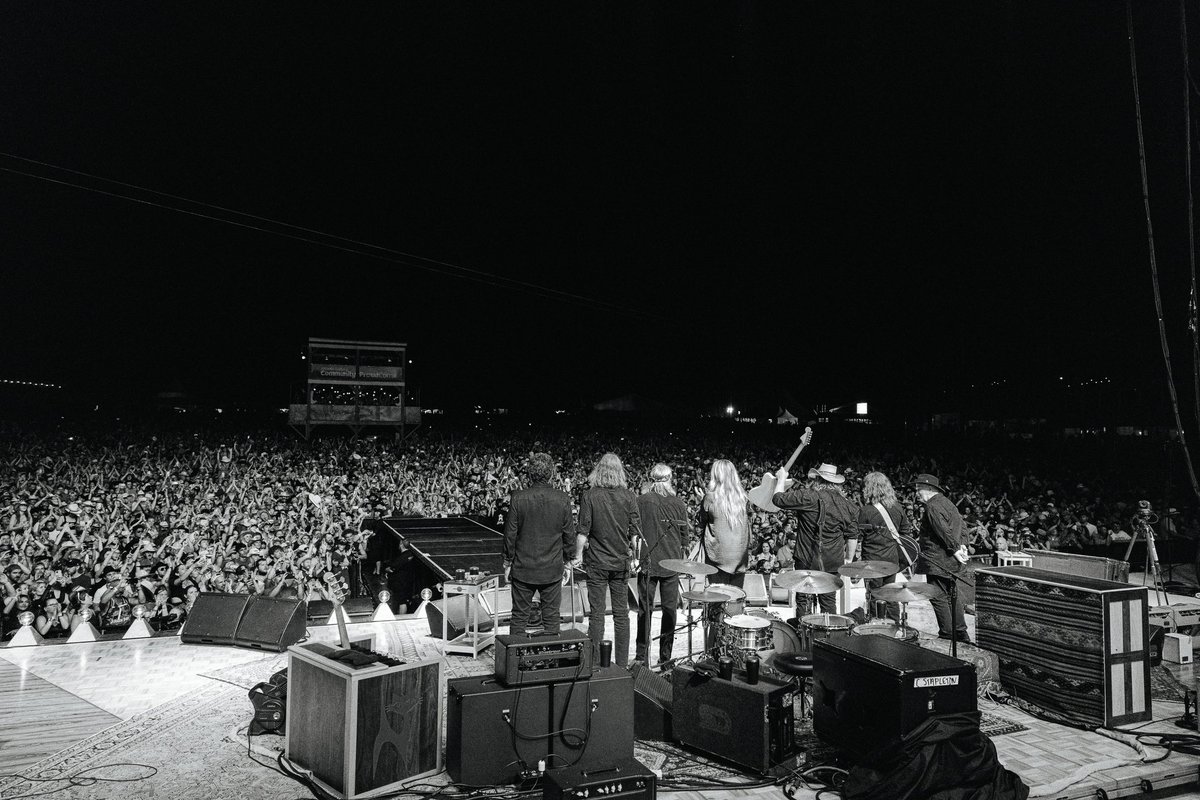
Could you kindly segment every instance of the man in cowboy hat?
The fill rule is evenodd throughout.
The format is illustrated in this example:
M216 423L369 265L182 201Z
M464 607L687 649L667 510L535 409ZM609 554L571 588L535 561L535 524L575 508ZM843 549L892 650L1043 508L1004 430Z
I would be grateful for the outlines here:
M925 473L917 475L912 483L919 501L926 505L920 528L921 552L916 571L925 574L928 583L941 591L930 599L939 626L939 637L949 639L953 636L958 642L971 643L963 614L964 602L958 602L951 617L950 593L956 589L955 582L967 577L965 565L954 555L966 542L966 531L963 519L957 508L945 495L937 477Z
M818 468L808 470L809 487L788 489L788 471L781 468L776 474L776 484L772 502L779 509L796 511L795 568L813 570L836 574L839 567L853 560L857 545L858 529L857 523L858 505L844 495L841 486L845 479L832 464L822 463ZM836 613L836 598L833 592L818 595L819 610L828 613Z

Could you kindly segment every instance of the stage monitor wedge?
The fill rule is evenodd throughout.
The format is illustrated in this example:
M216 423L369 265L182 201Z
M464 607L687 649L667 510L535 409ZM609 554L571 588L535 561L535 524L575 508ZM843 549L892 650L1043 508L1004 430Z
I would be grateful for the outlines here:
M237 630L249 599L249 595L214 592L205 592L198 596L180 632L180 640L186 644L210 644L229 645L234 643Z

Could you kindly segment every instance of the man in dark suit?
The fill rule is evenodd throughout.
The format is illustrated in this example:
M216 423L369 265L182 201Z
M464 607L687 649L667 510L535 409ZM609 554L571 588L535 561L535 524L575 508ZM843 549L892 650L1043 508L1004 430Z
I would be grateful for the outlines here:
M534 591L540 594L541 626L546 634L559 633L561 618L561 590L564 562L569 560L575 545L575 533L570 498L566 493L549 485L557 473L553 459L546 453L535 453L530 456L526 471L531 487L513 493L509 513L505 522L503 551L505 574L511 585L512 603L511 635L523 636L530 621Z
M952 619L950 593L963 586L955 586L956 581L965 580L967 575L966 566L955 555L966 543L966 531L963 519L955 505L943 494L937 477L929 474L919 474L913 482L918 499L926 506L920 529L921 552L916 571L925 574L927 582L941 590L930 599L939 626L939 638L951 639L952 634L958 642L971 643L963 614L963 602L957 602Z
M678 573L662 568L658 563L665 559L681 559L689 544L687 535L690 529L686 504L677 495L672 483L672 471L667 465L659 463L649 471L650 482L638 498L638 504L643 542L640 567L637 578L638 594L637 642L635 646L636 660L649 664L651 626L655 591L659 592L662 609L659 644L659 662L671 660L680 590Z

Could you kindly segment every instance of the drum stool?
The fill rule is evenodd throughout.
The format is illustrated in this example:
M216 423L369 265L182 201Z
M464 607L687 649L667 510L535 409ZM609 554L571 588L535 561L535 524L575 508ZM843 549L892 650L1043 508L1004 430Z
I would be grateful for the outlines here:
M807 709L806 691L813 674L813 660L811 655L807 656L796 654L776 654L772 662L773 668L783 674L790 676L797 685L801 703L801 710L802 716Z

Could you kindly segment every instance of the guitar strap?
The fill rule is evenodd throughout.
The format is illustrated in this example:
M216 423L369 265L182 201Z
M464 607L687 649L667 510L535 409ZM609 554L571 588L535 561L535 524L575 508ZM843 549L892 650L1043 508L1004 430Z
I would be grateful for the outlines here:
M891 535L895 541L899 550L904 556L910 567L914 564L902 544L898 531L885 506L881 503L875 503L874 506L878 511L882 517Z

